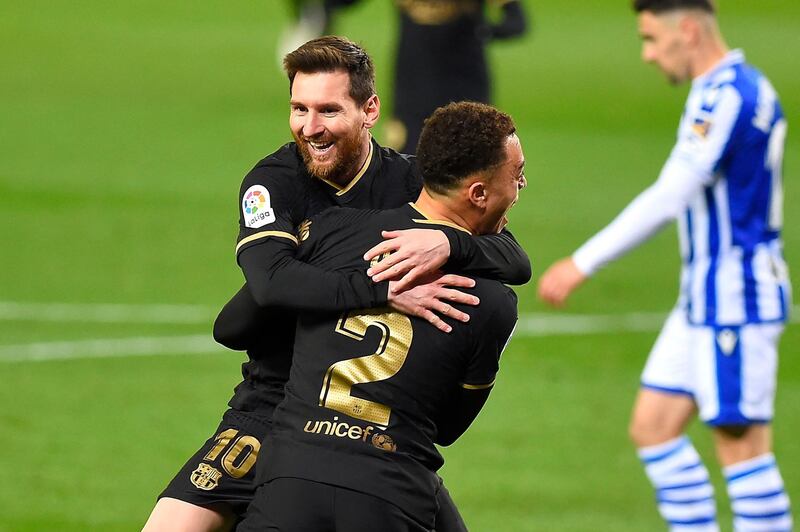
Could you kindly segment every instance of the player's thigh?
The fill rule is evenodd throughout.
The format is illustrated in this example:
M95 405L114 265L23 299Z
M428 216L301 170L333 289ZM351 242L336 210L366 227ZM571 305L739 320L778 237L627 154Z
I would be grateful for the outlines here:
M692 398L687 395L656 390L642 387L639 391L634 406L629 429L630 437L638 447L656 445L675 438L681 435L696 412L695 404Z
M343 488L336 488L335 508L336 532L373 532L377 530L384 532L422 532L431 531L432 522L429 527L418 521L395 505L379 497Z
M161 494L158 499L169 498L174 499L212 510L224 516L233 516L237 518L243 515L255 492L255 466L262 440L269 430L270 426L267 420L257 415L229 409L224 415L221 423L215 432L185 464Z
M208 508L196 505L180 500L166 497L159 499L157 503L143 528L142 532L226 532L232 530L235 523L235 517L227 508Z
M296 478L276 478L259 487L252 503L248 508L245 518L236 528L236 532L258 532L269 531L292 532L336 532L333 512L336 488L332 486Z
M724 427L714 427L713 431L718 460L723 467L742 462L772 452L772 435L771 424L753 424L746 426Z
M629 430L632 440L639 446L654 445L675 438L681 434L694 414L695 408L691 355L692 331L681 311L675 310L667 319L650 353L641 377L641 388L638 393L634 405Z
M744 426L769 423L773 418L778 366L778 343L784 327L780 324L747 324L739 327L705 327L707 333L697 338L694 358L696 365L695 395L701 418L704 422L714 427Z

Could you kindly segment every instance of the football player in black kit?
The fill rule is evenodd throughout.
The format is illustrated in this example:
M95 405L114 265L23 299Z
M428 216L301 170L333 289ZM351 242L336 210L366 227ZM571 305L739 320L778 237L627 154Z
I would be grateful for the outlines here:
M421 531L434 529L438 480L435 471L444 463L434 444L450 445L468 428L486 400L498 369L498 361L517 320L515 292L497 281L478 279L471 293L481 298L469 324L454 328L451 334L443 334L426 322L383 307L345 312L307 312L299 315L291 373L284 400L275 411L272 429L261 446L264 454L257 467L257 483L262 483L239 531L319 532ZM367 267L363 253L381 241L381 230L402 228L451 227L469 234L497 234L507 223L506 215L525 185L523 152L511 118L488 105L464 101L438 109L426 122L419 145L418 160L425 186L416 202L388 211L331 209L310 220L298 250L298 258L320 268L341 272L361 271Z
M394 116L391 145L406 153L414 153L424 120L438 107L454 101L470 100L487 103L491 101L491 78L486 53L486 44L492 40L507 39L522 35L526 30L526 20L521 0L395 0L399 14L399 33L396 51L394 79ZM494 24L486 19L487 4L501 5L502 14L498 23Z
M395 291L391 282L373 283L364 271L332 272L297 260L295 228L307 218L331 206L389 209L415 199L422 187L414 159L378 146L368 131L379 117L380 103L374 91L374 68L366 51L344 38L324 37L307 43L286 57L285 64L290 83L290 124L295 140L259 162L246 176L240 190L240 230L236 252L247 283L222 311L251 317L249 321L217 320L214 338L231 348L247 350L249 359L242 367L243 376L216 431L188 461L162 493L145 527L146 531L174 530L199 531L229 530L243 514L255 491L254 468L262 439L269 430L273 409L282 400L289 373L297 310L335 311L386 306L407 314L421 316L444 331L453 327L434 312L464 321L469 316L454 307L454 303L476 304L475 296L449 288L471 286L473 281L453 275L436 274L425 279L429 282L404 292ZM397 252L411 267L436 270L443 266L519 285L531 278L528 258L508 232L477 238L447 226L415 232L413 238L397 239L420 243ZM442 490L440 531L464 529L453 506ZM397 273L401 274L409 268L399 263Z

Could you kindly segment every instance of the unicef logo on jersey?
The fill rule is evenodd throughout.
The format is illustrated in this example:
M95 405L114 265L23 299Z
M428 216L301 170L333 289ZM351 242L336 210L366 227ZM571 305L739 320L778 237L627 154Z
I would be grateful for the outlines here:
M270 199L270 195L267 189L261 185L254 185L247 189L243 196L242 203L242 208L244 223L246 227L253 228L258 228L275 221L274 211L271 207Z

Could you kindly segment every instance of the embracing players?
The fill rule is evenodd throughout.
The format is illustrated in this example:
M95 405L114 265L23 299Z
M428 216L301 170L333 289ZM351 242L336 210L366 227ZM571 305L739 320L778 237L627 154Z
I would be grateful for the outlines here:
M149 532L164 530L229 530L243 514L255 491L254 477L260 442L269 431L273 410L282 399L289 373L297 310L338 311L383 306L423 317L444 331L453 328L433 312L466 321L468 315L453 307L454 303L476 304L477 298L444 285L472 286L473 280L438 273L405 293L389 289L390 282L372 283L365 270L332 272L298 261L295 229L307 218L331 206L391 209L417 199L422 185L414 159L380 147L369 134L380 114L380 101L375 93L373 61L361 47L341 37L324 37L305 44L284 59L290 87L290 126L295 140L262 160L245 177L240 190L240 231L235 254L248 282L226 306L215 327L215 338L228 347L247 350L249 359L242 367L243 376L217 429L189 460L165 489L144 528ZM392 266L392 274L401 274L409 269L436 270L444 265L513 284L528 282L531 266L525 254L508 232L474 237L452 227L438 226L436 230L426 229L398 233L395 240L406 244L392 256L405 258ZM439 514L438 530L464 529L445 491L441 491L440 507L451 510ZM226 313L249 317L245 320L224 320Z
M440 482L435 472L444 463L434 444L450 445L466 430L485 402L494 383L500 355L510 337L517 319L516 297L511 289L498 282L479 278L471 291L482 303L473 311L469 326L456 327L445 335L423 320L384 308L337 312L310 312L299 315L291 374L283 403L274 411L273 428L262 445L263 459L258 463L257 483L262 483L239 531L276 530L287 532L425 531L434 528ZM417 154L425 186L417 201L389 211L331 209L310 220L301 233L298 258L316 266L343 273L367 269L364 252L382 241L381 230L403 228L451 227L466 234L496 234L505 226L507 213L526 184L522 149L510 117L485 104L461 102L438 109L425 123Z

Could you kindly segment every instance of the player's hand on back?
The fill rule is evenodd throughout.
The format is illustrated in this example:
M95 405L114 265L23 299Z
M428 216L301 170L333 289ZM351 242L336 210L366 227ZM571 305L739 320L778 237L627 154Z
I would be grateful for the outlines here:
M451 332L452 328L439 315L446 316L464 322L469 321L469 315L451 306L455 303L470 305L478 305L480 301L477 297L460 291L455 288L463 287L470 288L476 284L473 279L453 274L445 274L437 272L419 279L420 284L409 289L401 291L397 289L398 283L390 281L389 285L388 300L389 306L395 310L411 316L415 316L425 320L444 332Z
M560 260L551 265L540 278L538 286L538 294L541 299L550 305L558 307L563 306L570 294L587 279L587 276L578 269L571 257Z
M395 231L383 231L382 235L385 240L372 248L364 255L366 261L386 254L390 254L370 267L367 273L376 282L387 280L397 282L396 291L401 292L414 285L421 284L420 279L439 270L448 260L450 253L450 245L446 236L442 231L433 229L411 229Z

